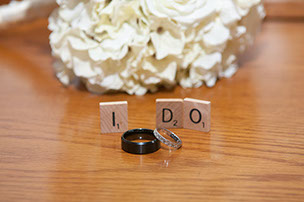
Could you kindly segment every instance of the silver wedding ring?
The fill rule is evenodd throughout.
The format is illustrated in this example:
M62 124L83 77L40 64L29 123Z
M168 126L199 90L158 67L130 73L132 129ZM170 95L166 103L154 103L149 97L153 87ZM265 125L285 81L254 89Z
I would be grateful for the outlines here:
M172 147L176 149L180 148L182 146L182 142L180 138L175 134L171 131L167 129L163 128L156 128L154 131L154 136L161 142L166 145L170 147ZM164 137L160 132L162 132L171 137L174 141L171 141Z

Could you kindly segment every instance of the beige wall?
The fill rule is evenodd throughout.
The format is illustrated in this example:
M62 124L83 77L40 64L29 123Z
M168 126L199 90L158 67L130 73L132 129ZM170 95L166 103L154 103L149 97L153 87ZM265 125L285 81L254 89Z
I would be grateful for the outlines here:
M304 18L304 0L264 0L265 4L265 6L268 18Z

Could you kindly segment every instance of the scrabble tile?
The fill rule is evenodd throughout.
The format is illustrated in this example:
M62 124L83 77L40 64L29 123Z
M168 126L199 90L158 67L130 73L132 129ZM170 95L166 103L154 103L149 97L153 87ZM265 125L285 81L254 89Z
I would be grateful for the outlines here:
M211 103L208 101L196 100L198 99L185 98L184 101L184 120L183 118L184 124L184 128L196 130L204 132L208 132L210 131L211 113Z
M128 128L128 104L125 100L120 102L102 102L98 105L100 105L100 115L101 129L101 133L108 133L123 132L127 130Z
M159 128L182 128L183 126L183 99L156 99L156 127Z

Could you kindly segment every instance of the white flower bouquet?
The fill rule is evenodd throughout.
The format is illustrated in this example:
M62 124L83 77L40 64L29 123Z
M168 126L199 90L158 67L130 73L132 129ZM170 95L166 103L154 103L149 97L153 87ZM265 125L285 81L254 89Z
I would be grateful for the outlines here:
M171 88L179 83L183 87L198 87L204 84L210 87L214 85L218 78L232 76L237 70L237 58L247 47L253 43L256 33L264 16L263 4L258 0L81 0L58 0L59 8L55 10L49 19L49 28L52 32L50 36L50 42L53 54L56 59L55 66L56 74L60 81L66 85L70 84L74 78L80 78L90 92L100 93L122 91L131 94L142 95L149 91L154 92L161 87Z

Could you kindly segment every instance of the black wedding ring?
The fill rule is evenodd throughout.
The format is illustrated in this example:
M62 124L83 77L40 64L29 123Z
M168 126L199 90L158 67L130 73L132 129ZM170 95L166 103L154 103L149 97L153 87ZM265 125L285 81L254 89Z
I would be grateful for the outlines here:
M129 130L124 133L121 138L122 149L127 152L129 153L136 154L145 154L152 153L160 149L160 142L154 135L153 130L149 129L139 128L140 129L135 129ZM151 141L143 142L136 142L136 140L149 140Z

